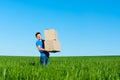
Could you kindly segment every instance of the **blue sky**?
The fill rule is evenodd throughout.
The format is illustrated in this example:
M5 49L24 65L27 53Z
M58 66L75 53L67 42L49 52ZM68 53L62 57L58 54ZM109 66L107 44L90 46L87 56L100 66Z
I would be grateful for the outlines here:
M120 55L120 4L119 6L120 2L119 0L99 0L101 1L95 0L42 0L0 0L0 55L29 56L39 56L39 53L35 45L36 40L35 36L34 36L37 31L41 32L44 39L44 30L47 29L55 29L57 30L59 39L61 43L62 50L60 53L52 54L50 55L53 56L86 56L107 55Z

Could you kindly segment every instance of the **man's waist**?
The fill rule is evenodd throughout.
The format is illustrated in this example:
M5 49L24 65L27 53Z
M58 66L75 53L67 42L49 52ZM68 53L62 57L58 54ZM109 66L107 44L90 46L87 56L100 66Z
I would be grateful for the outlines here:
M40 51L40 53L43 53L48 54L50 52L44 51Z
M46 56L46 54L42 53L41 52L41 56Z

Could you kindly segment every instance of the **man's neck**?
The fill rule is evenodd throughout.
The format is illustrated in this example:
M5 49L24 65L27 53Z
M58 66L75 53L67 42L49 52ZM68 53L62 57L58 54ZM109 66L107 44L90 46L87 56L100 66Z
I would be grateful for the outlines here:
M39 39L39 41L42 41L42 39Z

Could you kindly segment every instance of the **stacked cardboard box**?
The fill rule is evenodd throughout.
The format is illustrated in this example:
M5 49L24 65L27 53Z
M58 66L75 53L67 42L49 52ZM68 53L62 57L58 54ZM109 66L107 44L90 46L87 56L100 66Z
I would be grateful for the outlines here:
M46 30L44 31L45 37L45 49L52 50L51 52L59 52L60 50L60 41L59 43L57 32L53 29L48 29L50 30Z
M57 33L54 29L47 29L49 30L45 30L44 35L45 33L45 40L58 40Z

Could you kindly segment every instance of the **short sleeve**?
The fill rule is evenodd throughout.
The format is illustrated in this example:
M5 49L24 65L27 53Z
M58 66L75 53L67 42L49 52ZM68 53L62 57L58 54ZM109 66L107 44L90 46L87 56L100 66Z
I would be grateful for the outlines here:
M39 45L37 40L36 45L36 47Z
M36 42L36 47L40 46L41 48L41 42L39 41Z

